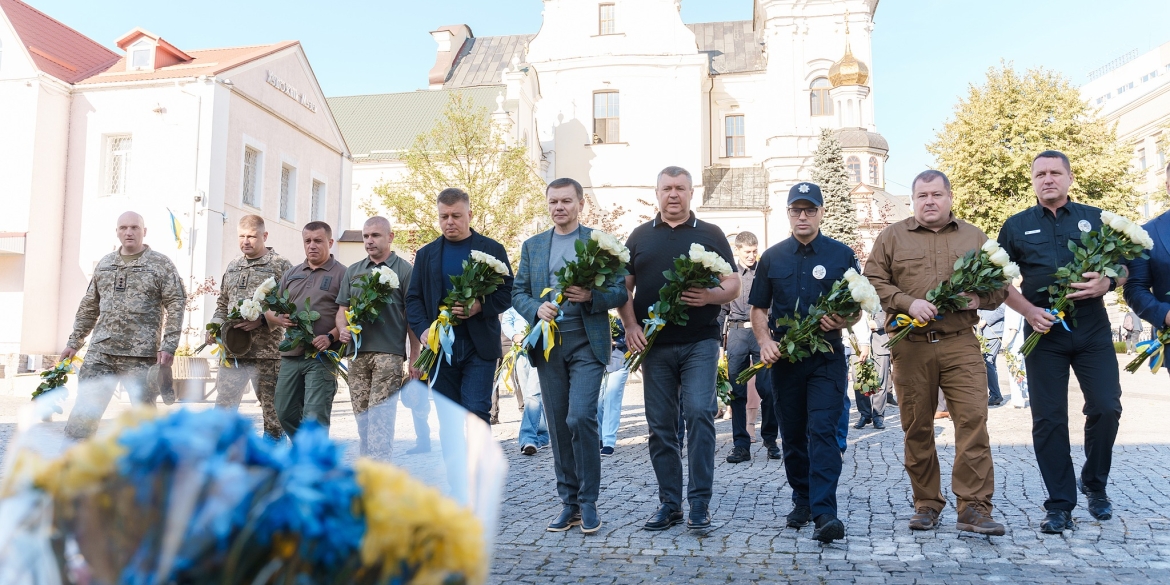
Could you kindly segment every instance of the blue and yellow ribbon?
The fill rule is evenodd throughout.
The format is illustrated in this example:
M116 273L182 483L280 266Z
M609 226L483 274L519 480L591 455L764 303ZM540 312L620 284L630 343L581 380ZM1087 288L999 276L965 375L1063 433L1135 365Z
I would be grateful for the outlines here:
M439 316L428 329L426 344L433 354L442 358L435 360L435 366L433 374L428 372L422 372L421 380L430 380L428 385L432 387L438 375L443 358L450 366L452 360L454 336L452 318L449 308L445 306L440 306L440 312Z
M1071 331L1070 327L1065 319L1065 315L1064 311L1058 311L1054 309L1047 309L1046 312L1056 317L1054 324L1059 324L1063 326L1066 331ZM1049 331L1045 331L1044 334L1045 334Z
M903 328L908 326L912 328L919 328L926 327L930 321L923 321L905 314L899 314L890 322L890 326L899 329ZM932 321L938 319L935 317Z
M662 329L667 323L665 319L657 316L652 308L648 312L649 318L643 319L644 327L643 332L645 337L649 338L652 333Z
M1142 352L1138 355L1145 354L1150 354L1150 361L1149 365L1151 372L1156 374L1160 369L1164 362L1165 345L1156 337L1136 344L1136 349Z
M356 358L360 347L361 341L362 326L355 321L355 313L352 309L344 311L345 313L347 324L346 328L351 334L353 338L353 357Z
M528 349L535 349L538 344L542 344L544 359L548 360L551 354L552 349L556 346L559 335L558 323L563 319L564 315L561 305L564 301L562 293L558 293L550 302L557 307L557 316L551 322L540 319L523 340L524 347ZM554 292L554 288L546 288L541 292L541 297Z

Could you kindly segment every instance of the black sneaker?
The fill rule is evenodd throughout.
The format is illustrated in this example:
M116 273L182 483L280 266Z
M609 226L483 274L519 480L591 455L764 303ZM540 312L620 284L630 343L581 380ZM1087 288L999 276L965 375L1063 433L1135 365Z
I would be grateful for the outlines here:
M725 460L729 463L737 463L749 461L752 458L749 450L745 448L736 446Z
M1096 519L1102 521L1111 519L1112 515L1112 509L1111 502L1105 490L1095 491L1088 490L1084 485L1082 481L1078 478L1078 485L1081 491L1086 497L1088 501L1088 510L1091 516Z
M687 522L687 528L693 530L704 529L710 527L711 521L707 503L705 502L693 502L690 507L690 513Z
M600 455L605 456L610 456L614 454L614 447L608 446L603 446L600 450Z
M582 516L579 507L576 506L564 505L562 510L558 517L551 522L547 527L547 531L552 532L561 532L569 530L573 526L582 524Z
M853 425L852 425L854 429L862 429L869 423L871 419L862 417Z
M768 458L771 459L777 460L782 458L782 453L781 449L776 442L766 442L765 445L768 454Z
M832 514L822 514L816 518L814 531L812 537L821 542L827 544L845 537L845 528L842 522Z
M537 447L531 444L527 444L521 447L521 453L525 455L530 456L537 454Z
M643 529L649 531L659 531L664 530L676 524L683 522L684 518L682 511L673 509L668 505L662 504L653 516L644 524Z
M811 519L811 510L809 506L805 505L797 505L786 517L788 527L798 529L808 524Z
M1071 516L1071 512L1062 510L1048 510L1045 519L1041 524L1040 529L1042 533L1049 534L1060 534L1066 530L1075 530L1076 526L1074 521Z

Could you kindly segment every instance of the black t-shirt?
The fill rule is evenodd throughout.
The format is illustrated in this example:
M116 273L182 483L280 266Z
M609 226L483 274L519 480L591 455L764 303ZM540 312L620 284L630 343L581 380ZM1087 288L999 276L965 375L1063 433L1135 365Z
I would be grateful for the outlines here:
M680 256L689 255L690 246L694 243L702 244L707 250L716 252L733 267L736 263L731 248L723 232L717 226L697 219L692 212L687 221L673 228L658 216L634 229L626 243L631 255L631 260L628 267L630 274L635 276L636 282L633 304L636 318L641 322L648 317L648 308L659 299L659 290L667 282L663 272L673 269L674 260ZM685 326L669 323L658 334L655 344L689 343L706 339L720 340L720 331L717 321L721 308L720 304L688 309L689 321Z

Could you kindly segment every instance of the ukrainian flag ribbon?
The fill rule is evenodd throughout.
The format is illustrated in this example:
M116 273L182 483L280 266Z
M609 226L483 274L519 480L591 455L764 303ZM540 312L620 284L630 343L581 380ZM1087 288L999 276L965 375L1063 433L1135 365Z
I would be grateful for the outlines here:
M452 360L454 336L450 310L445 306L440 306L440 312L439 316L428 329L426 345L437 357L442 349L442 359L437 359L433 375L423 372L422 379L429 379L429 386L433 386L444 358L450 366Z
M926 326L928 322L913 318L905 314L899 314L891 321L890 326L896 328L902 328L907 326L921 328Z
M1155 338L1136 344L1136 348L1142 352L1138 355L1150 354L1150 361L1149 366L1152 372L1156 374L1160 369L1163 364L1164 358L1165 348L1164 344L1155 337Z
M1066 331L1072 332L1066 320L1064 319L1065 315L1064 311L1058 311L1055 309L1047 309L1046 312L1056 317L1054 324L1059 324L1063 326ZM1047 331L1044 332L1046 335Z
M355 321L355 312L352 310L346 310L345 313L347 324L346 329L353 335L353 357L356 358L360 347L361 341L362 326Z
M564 314L561 305L564 296L559 292L550 302L556 306L558 310L556 318L550 322L540 319L525 338L523 342L524 347L531 349L536 348L538 344L542 343L544 357L546 361L549 359L552 349L556 346L559 335L558 323L563 319ZM541 297L554 292L554 288L546 288L541 292Z
M644 336L648 338L654 332L662 329L667 324L666 320L656 315L653 309L648 310L649 318L643 319L644 327Z
M232 363L229 363L227 357L227 351L220 337L216 336L215 338L216 342L215 346L212 348L211 353L218 357L221 366L231 368L234 362L234 367L238 367L238 361L234 356L232 359Z

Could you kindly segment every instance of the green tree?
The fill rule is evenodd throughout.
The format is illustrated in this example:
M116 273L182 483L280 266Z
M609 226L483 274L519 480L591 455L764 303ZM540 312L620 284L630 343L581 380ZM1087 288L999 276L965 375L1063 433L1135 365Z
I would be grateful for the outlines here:
M407 228L396 237L395 245L413 251L439 236L435 196L446 187L459 187L470 195L472 211L471 227L480 233L497 240L505 246L513 263L518 262L520 245L524 238L539 230L547 214L543 195L545 184L532 164L524 147L508 145L502 132L494 125L486 108L475 106L469 98L453 92L444 112L430 131L417 136L413 145L402 157L407 170L401 181L380 183L374 190L374 198L388 209L395 225Z
M1060 74L1042 69L1032 69L1020 75L1006 62L997 67L989 68L984 86L971 85L967 96L956 105L953 119L948 121L927 149L936 159L938 168L951 180L956 213L994 237L1008 217L1036 203L1031 183L1031 164L1035 155L1044 150L1060 150L1070 158L1074 180L1069 196L1075 200L1134 218L1138 201L1135 187L1137 180L1131 169L1129 150L1117 140L1115 127L1100 119L1082 98L1079 90Z
M812 182L820 186L824 200L825 216L821 224L821 230L824 234L854 248L860 241L858 226L857 211L850 195L851 190L840 143L833 131L824 128L814 157L814 167L812 173Z

